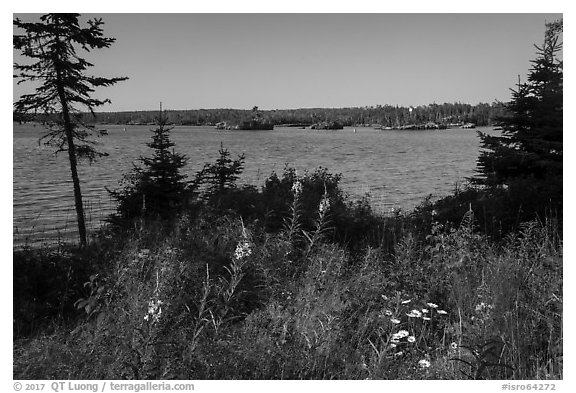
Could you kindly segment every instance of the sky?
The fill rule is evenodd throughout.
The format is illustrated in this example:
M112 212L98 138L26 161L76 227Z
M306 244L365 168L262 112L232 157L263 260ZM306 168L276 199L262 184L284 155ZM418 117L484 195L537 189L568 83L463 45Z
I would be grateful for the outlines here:
M322 107L334 108L385 105L414 106L448 102L470 103L508 101L519 76L525 80L537 51L533 44L542 44L546 22L561 18L563 14L521 13L463 13L410 14L402 13L275 14L121 13L87 13L84 18L103 18L105 35L117 39L110 48L93 51L85 57L96 65L90 69L90 74L108 77L127 76L130 80L96 91L97 98L110 98L112 102L98 109L105 111L154 110L161 101L166 109L232 108L249 109L255 106L265 110ZM32 87L13 84L13 101ZM38 15L14 14L24 20L36 20ZM17 52L13 50L14 62L22 61Z

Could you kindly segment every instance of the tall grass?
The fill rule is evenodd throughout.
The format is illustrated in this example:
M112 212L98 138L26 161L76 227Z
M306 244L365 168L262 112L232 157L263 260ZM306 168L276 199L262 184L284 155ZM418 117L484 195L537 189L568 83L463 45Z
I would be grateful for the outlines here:
M246 223L235 215L216 215L209 211L194 217L184 215L174 223L147 222L117 239L104 234L81 258L70 256L69 270L58 264L62 284L57 294L38 294L53 301L45 310L62 309L62 313L46 314L55 325L33 325L18 332L14 345L14 377L18 379L121 379L480 379L489 378L538 379L562 379L562 242L553 224L530 221L498 244L476 230L474 214L468 211L457 227L433 221L424 234L402 215L382 222L397 229L390 231L380 227L381 243L366 242L360 251L333 240L328 196L316 206L313 217L304 217L295 191L292 208L284 227L278 232L266 232L258 220ZM34 305L20 303L23 312L15 314L17 330ZM76 317L61 324L64 308L76 305ZM79 272L81 260L88 266L98 266L99 275ZM21 266L40 266L32 255ZM316 223L304 231L301 222Z
M455 212L439 212L428 202L408 215L398 211L386 217L374 213L367 199L350 202L337 186L341 175L332 175L322 168L299 177L294 169L286 168L282 178L272 174L260 192L254 187L237 188L232 182L191 204L179 214L162 220L147 216L103 228L86 248L26 249L14 253L14 377L20 379L221 379L230 378L253 379L531 379L562 378L562 254L561 223L554 220L527 222L498 242L481 231L472 203L463 211L464 199L457 199L458 219L443 219Z
M75 219L75 213L74 209L66 209L63 216L55 220L49 220L41 213L30 219L25 221L23 227L14 226L13 231L13 250L25 250L35 248L43 248L47 249L57 247L61 248L68 244L72 244L77 240L78 232ZM90 200L84 200L85 221L88 228L89 233L97 234L101 226L105 221L107 214L113 211L111 202L108 206L100 201L94 202Z

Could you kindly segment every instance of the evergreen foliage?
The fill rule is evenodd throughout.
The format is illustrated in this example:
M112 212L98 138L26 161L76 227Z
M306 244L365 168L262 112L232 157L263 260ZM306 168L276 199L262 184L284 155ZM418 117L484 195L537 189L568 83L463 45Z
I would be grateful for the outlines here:
M48 123L49 131L42 139L48 145L56 148L56 153L66 151L68 153L73 184L80 241L81 245L86 245L86 232L82 197L77 170L77 162L79 158L87 158L91 162L104 154L94 149L95 142L90 139L94 130L83 125L79 111L80 106L94 114L94 108L111 101L91 98L94 88L110 86L127 78L108 78L89 76L85 74L86 70L93 65L78 55L77 47L87 52L93 49L108 48L116 39L102 36L102 19L88 20L88 27L80 27L79 14L47 14L40 17L40 22L33 23L23 22L17 18L13 21L14 26L26 33L13 35L13 47L21 51L22 55L32 60L31 64L14 64L15 76L19 83L41 81L34 93L23 95L14 105L15 113L19 119L28 113L43 113L50 119L56 119Z
M148 147L154 150L152 157L140 157L139 161L143 164L143 167L135 166L132 172L126 175L123 180L124 186L122 190L108 191L119 203L117 208L118 214L115 218L130 219L145 216L158 216L163 219L169 217L185 204L189 193L185 175L179 172L186 164L187 160L185 155L176 153L172 148L175 144L170 141L169 133L172 128L166 128L166 118L161 109L157 121L158 128L152 130L151 142L147 143Z
M256 119L265 123L271 123L275 125L283 125L290 124L294 126L310 125L321 122L338 123L344 126L368 125L394 126L415 123L437 122L439 124L462 123L472 122L479 126L486 126L494 124L495 119L503 114L504 104L500 102L474 104L456 103L431 104L414 107L411 114L409 108L390 105L383 105L343 108L308 108L263 110L258 108L257 112L250 110L224 108L212 109L206 109L170 110L167 114L169 124L184 125L212 126L220 122L226 122L230 124L241 124L247 120ZM148 124L152 122L155 115L154 111L126 111L124 112L107 112L98 114L100 122L114 124Z
M222 144L218 152L219 156L214 163L206 163L203 168L196 176L195 183L204 185L206 188L204 195L205 201L216 207L220 207L223 198L232 191L237 189L237 181L244 168L244 164L245 158L244 154L239 155L237 159L232 159L228 150Z
M541 48L536 45L538 56L534 61L527 82L519 84L516 90L512 90L512 100L507 105L508 116L501 118L498 124L502 129L502 136L492 136L481 134L482 146L485 150L479 157L477 169L480 175L474 179L477 183L493 187L509 187L520 181L536 182L549 191L556 192L550 197L561 198L562 178L563 134L563 61L558 58L558 53L563 49L559 38L562 31L562 20L547 24L544 43Z

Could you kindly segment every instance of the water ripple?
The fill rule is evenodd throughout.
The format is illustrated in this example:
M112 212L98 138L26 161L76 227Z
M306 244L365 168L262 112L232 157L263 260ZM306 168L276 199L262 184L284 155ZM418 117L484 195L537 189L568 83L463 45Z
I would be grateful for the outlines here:
M323 132L286 128L281 128L268 132L221 132L205 127L175 127L170 134L177 151L187 155L189 160L184 172L191 178L206 162L214 162L221 142L234 157L244 152L246 156L245 172L239 182L261 185L273 171L281 175L286 164L293 166L301 173L313 170L319 166L325 167L332 173L342 173L342 189L354 197L361 197L368 192L376 210L387 210L392 207L413 208L428 194L445 195L451 192L455 183L473 174L479 149L479 141L475 133L464 130L448 130L437 132L383 132L367 128L357 128L357 134L350 128L335 132L327 131ZM74 201L66 154L54 155L51 149L37 144L42 128L15 124L13 134L13 193L14 243L34 242L76 235ZM111 153L92 166L84 164L79 167L79 172L89 228L96 228L107 215L113 212L115 206L105 188L117 188L122 175L131 170L139 157L150 155L150 150L146 145L151 135L150 126L130 126L125 133L120 126L108 126L109 136L99 139L101 149Z

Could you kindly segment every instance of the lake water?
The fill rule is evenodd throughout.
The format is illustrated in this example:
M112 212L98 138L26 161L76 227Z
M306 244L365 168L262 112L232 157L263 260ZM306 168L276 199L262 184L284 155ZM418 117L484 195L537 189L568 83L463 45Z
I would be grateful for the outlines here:
M480 143L476 130L496 134L491 128L480 128L475 130L453 129L437 131L383 131L359 127L335 131L276 128L272 131L218 131L211 127L174 127L170 135L176 151L187 155L189 159L185 172L191 177L207 162L214 162L221 144L235 157L244 152L246 156L245 169L240 182L261 186L273 170L280 175L287 164L301 172L313 171L320 166L327 168L331 173L342 173L341 187L352 196L357 198L369 192L374 209L385 212L393 208L411 209L416 206L430 193L437 197L449 194L457 183L474 174ZM66 152L54 157L52 149L39 144L38 139L44 132L43 126L15 125L13 131L13 229L15 246L55 241L60 237L69 238L76 234L76 227L72 185ZM78 167L89 230L97 228L105 217L114 211L115 206L105 188L119 188L118 182L140 156L150 156L151 150L146 145L150 140L152 126L119 126L105 126L110 134L97 139L100 143L99 149L110 154L90 166L87 162Z

